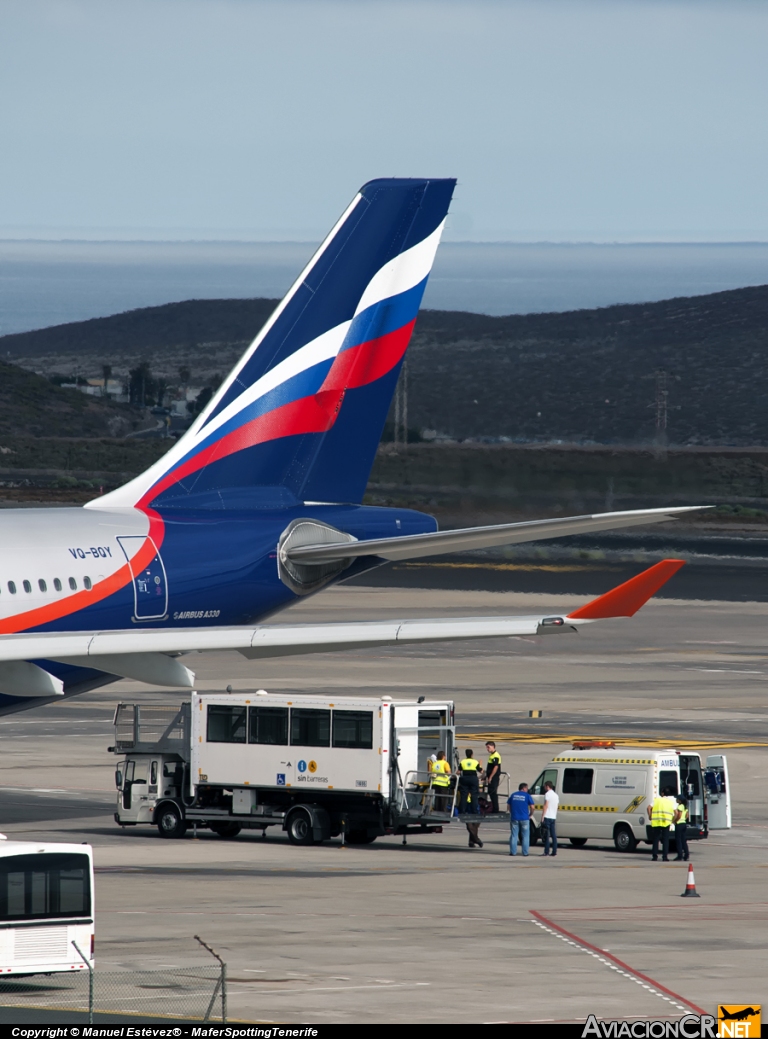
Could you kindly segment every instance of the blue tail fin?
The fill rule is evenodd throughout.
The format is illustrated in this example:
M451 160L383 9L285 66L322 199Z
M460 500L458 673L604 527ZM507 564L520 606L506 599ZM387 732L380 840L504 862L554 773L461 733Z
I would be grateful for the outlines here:
M372 181L363 187L224 384L184 437L153 467L126 486L99 499L94 505L168 506L240 499L276 506L294 501L361 502L452 195L455 180L394 179Z

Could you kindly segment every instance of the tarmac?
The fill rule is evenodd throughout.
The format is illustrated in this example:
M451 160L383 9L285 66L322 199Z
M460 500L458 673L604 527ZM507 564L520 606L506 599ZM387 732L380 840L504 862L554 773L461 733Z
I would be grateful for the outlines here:
M632 620L597 623L580 634L410 647L255 661L225 653L186 658L201 690L243 689L454 698L461 741L482 755L484 734L495 733L511 781L532 780L569 738L588 735L726 750L731 776L734 827L691 846L699 899L680 899L687 878L684 864L652 863L647 845L630 855L593 842L578 850L564 841L557 859L510 857L505 823L482 825L483 849L468 849L465 827L451 824L440 836L380 839L370 846L292 847L278 830L225 842L204 830L177 841L163 839L151 828L121 829L114 824L113 710L118 700L175 704L182 695L122 681L76 699L3 719L0 723L0 829L14 839L91 842L96 850L97 970L172 969L205 963L193 935L200 935L228 961L230 1020L278 1023L480 1023L585 1021L586 1017L673 1019L686 1012L714 1013L718 1003L768 1003L765 961L768 914L768 814L763 793L768 773L768 602L655 599ZM309 621L565 610L586 601L584 596L461 588L356 587L333 588L290 609L280 620Z

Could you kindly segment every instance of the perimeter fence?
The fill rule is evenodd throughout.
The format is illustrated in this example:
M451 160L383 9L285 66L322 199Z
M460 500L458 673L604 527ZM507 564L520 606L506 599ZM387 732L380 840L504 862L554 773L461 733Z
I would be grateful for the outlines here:
M139 971L93 971L92 986L88 971L84 969L68 974L39 975L0 979L0 1022L3 1008L10 1008L45 1012L47 1019L53 1012L98 1015L124 1015L127 1023L134 1019L156 1018L161 1019L226 1022L226 964L221 965Z

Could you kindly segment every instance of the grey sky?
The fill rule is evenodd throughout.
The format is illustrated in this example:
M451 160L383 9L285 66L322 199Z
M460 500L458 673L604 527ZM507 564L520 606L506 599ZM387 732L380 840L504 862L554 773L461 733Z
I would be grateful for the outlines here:
M389 175L456 175L459 179L450 236L469 239L556 240L768 240L768 60L768 2L754 0L296 0L5 0L0 4L0 237L22 236L316 238L327 229L364 179Z

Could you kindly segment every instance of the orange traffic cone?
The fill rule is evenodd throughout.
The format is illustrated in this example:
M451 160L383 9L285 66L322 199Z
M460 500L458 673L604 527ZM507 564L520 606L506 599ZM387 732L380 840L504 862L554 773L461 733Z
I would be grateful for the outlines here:
M686 887L681 897L701 897L696 891L694 875L693 865L691 862L689 865L687 877Z

